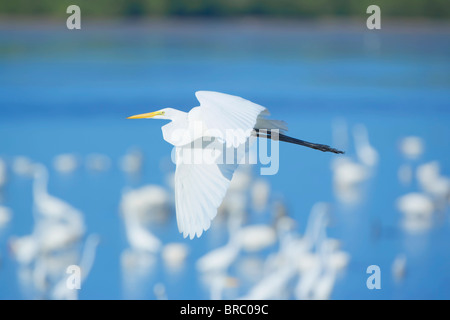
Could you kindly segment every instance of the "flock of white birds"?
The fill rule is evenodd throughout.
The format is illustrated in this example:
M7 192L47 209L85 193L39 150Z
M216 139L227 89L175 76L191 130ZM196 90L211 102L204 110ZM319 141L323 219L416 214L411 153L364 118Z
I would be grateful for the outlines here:
M198 277L212 299L329 299L339 275L345 270L351 258L341 247L340 240L327 237L327 226L330 216L330 204L318 203L313 206L304 233L299 233L297 224L289 215L285 204L271 197L271 187L267 179L253 175L248 166L242 166L236 171L212 228L219 225L227 229L228 241L224 246L213 248L195 261ZM96 250L101 250L101 238L95 234L87 234L83 213L64 201L51 195L47 189L49 174L46 167L25 157L16 157L9 163L0 159L0 193L7 183L9 174L27 176L33 179L33 208L34 226L31 234L11 237L8 241L10 253L17 263L17 277L26 298L61 299L77 299L79 291L69 289L66 284L68 275L66 271L69 265L79 265L84 282L95 262ZM152 232L152 226L174 218L173 189L157 185L147 185L137 189L124 190L119 208L128 246L119 257L123 275L123 287L126 298L146 298L143 292L148 284L145 280L157 260L161 259L169 272L177 272L185 266L192 251L188 241L165 243ZM398 170L399 183L410 185L416 180L420 190L400 196L396 204L402 216L402 227L411 232L423 231L431 227L434 213L449 206L450 179L442 175L437 161L420 164L418 160L425 150L424 141L417 137L405 137L398 146L404 157L404 163ZM334 191L337 201L350 205L359 202L364 191L361 185L374 176L379 159L378 151L370 144L367 129L359 124L353 130L355 157L341 155L334 157L331 164ZM53 168L59 175L73 172L81 166L81 159L71 153L54 157ZM132 175L140 171L145 159L139 149L133 149L120 160L120 168L126 173ZM106 171L112 168L113 162L107 155L93 154L83 159L85 168L96 171ZM349 143L346 124L341 120L334 128L335 145L347 151ZM406 258L400 253L391 266L394 277L400 278L405 274ZM12 209L0 204L0 230L16 217ZM157 281L152 289L156 299L171 299L163 281ZM248 223L249 211L257 215L271 213L271 223ZM174 180L169 174L168 181Z

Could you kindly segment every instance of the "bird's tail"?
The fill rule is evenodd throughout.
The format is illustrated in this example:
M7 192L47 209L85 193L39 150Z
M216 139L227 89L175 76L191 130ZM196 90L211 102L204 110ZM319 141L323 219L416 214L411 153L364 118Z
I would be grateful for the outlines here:
M288 136L281 133L273 134L272 134L271 130L266 130L261 132L261 130L259 129L255 129L256 133L257 136L275 140L282 141L299 145L307 147L318 150L324 152L330 152L338 154L343 154L344 152L340 150L331 147L327 145L314 143L309 142L291 137Z

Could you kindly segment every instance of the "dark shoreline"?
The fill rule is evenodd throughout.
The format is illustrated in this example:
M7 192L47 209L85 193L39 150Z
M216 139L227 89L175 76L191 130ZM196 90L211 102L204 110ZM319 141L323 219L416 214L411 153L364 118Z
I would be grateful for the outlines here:
M91 28L100 30L106 28L143 29L150 29L154 30L163 29L168 31L182 29L187 31L205 27L219 29L225 26L231 30L235 29L240 31L267 30L292 32L325 31L335 30L352 32L367 31L365 18L359 18L331 19L327 18L313 19L295 19L261 18L247 17L245 18L153 18L135 20L131 19L82 19L82 29ZM450 22L443 20L417 19L382 19L382 29L373 32L388 32L425 33L429 32L436 33L450 33ZM22 17L18 18L4 17L0 16L0 31L9 29L18 30L31 28L44 30L58 28L66 24L66 19L44 18L28 18Z

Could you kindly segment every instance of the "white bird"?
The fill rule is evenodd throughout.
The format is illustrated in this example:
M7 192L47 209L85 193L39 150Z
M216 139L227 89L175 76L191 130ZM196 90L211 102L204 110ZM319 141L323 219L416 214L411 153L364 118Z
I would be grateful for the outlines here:
M107 171L111 166L111 159L106 155L97 153L93 153L86 156L85 163L87 169L93 171Z
M151 253L155 253L159 251L162 245L161 241L152 233L137 219L129 214L125 214L124 218L127 240L132 249L139 251L143 251Z
M250 225L237 230L236 236L238 237L241 244L243 250L249 252L256 252L262 250L275 244L277 239L275 229L265 224L256 224L254 225Z
M165 264L169 269L174 270L181 268L184 264L189 252L189 249L187 245L183 243L167 243L162 249L162 258Z
M436 209L431 197L425 194L416 192L412 192L402 196L397 200L397 207L403 214L403 218L401 222L403 228L408 231L413 232L423 231L427 230L431 227L432 223L432 217L433 213Z
M141 172L142 168L143 159L143 155L140 149L136 148L132 148L132 149L128 151L126 155L123 156L120 160L120 166L123 171L128 174L133 175L137 175Z
M238 286L239 282L236 278L228 276L227 274L223 273L219 273L214 275L210 277L212 278L207 280L210 287L210 299L213 300L221 300L224 298L224 294L227 289L230 289L235 288Z
M268 274L262 279L254 286L250 289L248 293L244 295L241 299L246 300L265 300L286 299L288 292L287 288L289 284L292 280L295 275L295 268L288 265L284 265Z
M33 196L34 206L38 212L47 218L69 220L74 225L80 226L82 223L82 216L81 212L66 202L49 194L47 189L48 179L48 172L45 166L41 164L34 164Z
M167 190L158 185L145 185L145 186L135 189L126 190L123 194L120 204L120 210L125 215L131 215L146 225L149 222L162 222L166 221L170 214L173 206L170 194Z
M124 193L120 204L120 208L124 221L125 229L128 242L133 250L144 251L151 253L157 253L161 248L162 244L160 240L149 230L148 226L149 222L160 221L164 221L170 212L170 204L168 192L162 187L155 185L148 185L138 189L130 190Z
M188 113L170 108L166 108L153 112L127 117L131 119L138 119L147 118L171 120L169 124L162 126L163 139L175 146L176 163L175 184L175 197L178 229L186 237L198 237L209 228L225 195L234 171L242 159L242 145L246 149L250 137L254 136L293 143L324 151L339 153L343 152L325 145L312 143L288 137L282 133L288 129L283 121L266 119L269 110L259 105L239 97L216 92L204 91L197 91L196 96L200 103L200 107L194 107ZM229 156L225 157L227 164L223 163L224 155L235 154L237 149L238 156L229 161Z
M3 188L6 183L7 179L7 170L5 161L1 158L0 159L0 192L1 192Z
M165 285L163 283L159 282L155 284L153 288L153 291L158 301L159 300L166 300L168 299Z
M430 197L425 194L414 192L401 196L397 201L397 206L400 211L406 215L412 217L426 217L424 218L430 217L434 210L434 205Z
M33 190L33 200L34 208L36 213L35 218L36 222L33 233L33 236L39 244L39 250L45 252L49 252L65 248L76 243L83 237L85 230L84 220L81 212L68 203L49 194L47 189L48 177L48 172L45 166L41 164L35 164L33 168L34 173Z
M66 154L61 154L55 157L53 163L54 169L62 173L71 173L77 169L79 165L79 161L76 155L68 153Z
M12 217L12 212L10 208L0 205L0 229L1 229L7 225L10 221Z
M333 179L333 188L336 195L341 202L352 204L357 203L361 197L361 184L370 177L370 170L366 166L347 157L341 157L334 159L332 163Z
M197 270L203 273L215 273L226 272L230 265L235 261L239 254L241 248L241 244L237 236L231 235L229 242L224 246L220 247L208 252L197 260L196 265Z
M405 277L406 271L407 260L405 255L404 254L400 254L395 257L391 267L392 274L394 278L397 282L401 280Z
M31 159L28 158L24 156L18 156L13 159L12 166L12 170L16 175L23 176L32 176L34 171L34 164Z
M82 254L81 258L77 261L81 272L80 284L83 284L90 273L92 269L95 260L97 248L100 242L100 237L96 234L92 234L87 237ZM67 285L67 274L63 277L54 286L50 293L50 298L57 300L77 300L78 296L79 290L75 289L70 289Z
M37 241L33 235L25 235L27 236L18 237L14 236L10 238L9 243L9 248L11 253L18 262L22 265L28 265L34 260L37 255L39 250L39 246Z
M353 131L356 151L358 159L360 160L360 162L369 167L373 167L377 164L379 159L379 155L375 148L371 145L369 141L368 130L364 125L360 124L360 125L355 126Z
M261 212L266 209L267 204L269 200L270 194L270 186L268 182L266 180L262 179L258 179L253 182L253 184L251 190L252 205L254 209L258 212Z
M450 196L450 179L440 174L440 165L437 161L433 161L420 165L417 169L417 173L416 173L418 181L422 189L428 194L432 196L436 200L439 207L442 207Z
M411 136L403 138L400 142L400 147L399 145L400 150L405 157L412 160L416 159L422 155L424 151L424 141L420 137L412 136Z

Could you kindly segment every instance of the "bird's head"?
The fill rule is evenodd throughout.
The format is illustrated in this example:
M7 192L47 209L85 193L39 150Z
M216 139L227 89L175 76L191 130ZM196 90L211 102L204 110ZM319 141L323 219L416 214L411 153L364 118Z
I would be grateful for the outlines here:
M127 119L160 119L171 120L173 112L171 111L175 109L167 108L166 108L160 110L148 113L140 114L127 117Z

